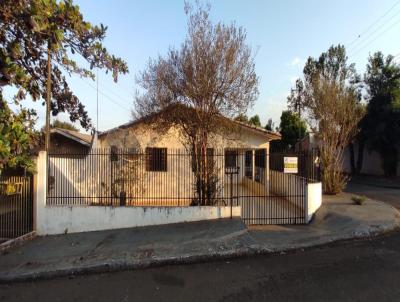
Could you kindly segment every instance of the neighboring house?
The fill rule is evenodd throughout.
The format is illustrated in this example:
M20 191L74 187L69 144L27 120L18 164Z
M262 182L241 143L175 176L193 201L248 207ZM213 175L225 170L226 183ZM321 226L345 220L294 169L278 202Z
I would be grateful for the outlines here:
M59 128L53 128L50 130L51 134L50 138L51 144L51 152L60 152L68 150L70 152L76 152L89 151L92 145L94 137L88 134L86 134L76 131Z
M370 150L365 146L363 153L363 161L362 165L361 174L372 175L384 175L384 172L382 168L382 161L380 155L375 151ZM309 150L314 148L318 148L319 143L314 134L315 133L308 133L301 141L296 144L296 150L302 151ZM351 168L350 151L349 147L346 147L343 153L343 171L348 174L352 173ZM354 145L354 159L355 163L357 162L358 150L358 144L357 141ZM400 164L399 162L397 169L398 170L397 175L400 175Z

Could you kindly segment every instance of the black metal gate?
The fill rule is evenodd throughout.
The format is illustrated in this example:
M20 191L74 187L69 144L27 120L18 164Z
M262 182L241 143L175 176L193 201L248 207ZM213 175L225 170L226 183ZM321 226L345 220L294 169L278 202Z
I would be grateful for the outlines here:
M306 223L306 191L307 183L315 173L313 163L317 158L308 154L278 153L268 154L268 149L241 148L207 149L205 156L191 153L183 149L149 148L145 150L113 148L109 149L94 149L87 153L61 151L48 154L49 173L49 184L47 198L47 205L129 206L240 206L243 220L248 224L299 224ZM288 173L284 169L284 158L298 156L298 173Z
M33 177L29 176L2 176L0 179L0 243L8 240L16 238L33 231Z
M299 175L301 173L284 173L283 168L283 157L278 158L272 154L268 154L266 149L237 150L236 160L233 167L225 173L230 176L226 179L228 183L230 202L235 206L241 206L241 214L242 218L247 225L285 224L302 224L306 223L306 189L308 179ZM282 169L276 169L276 161L282 161ZM303 160L303 156L299 156L299 162Z

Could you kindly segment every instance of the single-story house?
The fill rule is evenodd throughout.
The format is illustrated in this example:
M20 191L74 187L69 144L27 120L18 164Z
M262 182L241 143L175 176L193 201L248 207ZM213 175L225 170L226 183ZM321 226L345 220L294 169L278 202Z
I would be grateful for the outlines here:
M91 149L85 158L69 156L68 163L59 156L50 156L50 177L61 175L50 181L49 197L64 195L66 190L76 196L79 202L106 203L111 199L113 203L120 203L123 197L125 203L131 205L188 205L192 203L195 194L196 180L194 175L193 156L185 147L184 137L177 127L171 127L164 131L156 130L146 117L100 133L91 140L86 136L70 131L54 129L54 133L64 136L64 140L74 144L73 150L79 149L79 144L86 148L90 141ZM231 120L230 129L211 133L207 150L207 161L215 174L218 192L214 194L217 201L226 204L231 195L260 196L268 195L269 168L268 155L270 141L280 139L280 134L247 124ZM102 197L88 201L94 194ZM83 199L77 197L84 195Z
M151 120L143 118L97 134L90 138L70 131L53 131L53 135L63 136L62 140L74 145L69 153L63 150L46 153L41 152L38 157L38 234L59 234L63 232L77 232L202 220L240 216L246 224L285 224L308 223L321 202L321 184L308 182L304 177L271 169L269 165L269 143L280 138L280 134L231 120L227 129L210 133L206 152L199 157L188 148L178 126L162 130L154 128ZM88 152L75 151L84 146L88 148ZM46 185L47 190L39 189Z
M65 151L72 152L87 152L91 149L93 141L95 138L94 136L76 131L60 128L51 128L50 133L51 148L52 152L61 152Z

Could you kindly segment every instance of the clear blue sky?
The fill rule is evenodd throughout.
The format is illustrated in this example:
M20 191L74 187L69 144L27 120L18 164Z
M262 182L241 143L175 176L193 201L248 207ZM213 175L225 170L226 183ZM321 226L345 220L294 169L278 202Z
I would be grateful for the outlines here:
M347 46L351 61L356 63L357 71L364 72L368 54L380 50L387 54L400 54L400 1L396 0L343 0L327 1L313 0L291 1L267 1L219 0L211 1L212 9L211 15L213 20L228 23L234 21L248 31L248 43L254 50L258 49L256 60L256 70L260 80L259 86L260 94L255 106L249 111L249 115L259 114L264 125L269 117L278 125L281 111L286 107L286 97L295 78L301 75L305 59L309 56L317 56L331 45L341 43ZM135 75L143 69L149 58L165 54L169 46L179 47L185 36L186 30L186 19L183 8L183 0L115 1L101 0L97 1L79 0L78 3L85 18L92 23L102 23L108 26L107 36L104 43L109 51L123 58L128 62L130 73L125 76L121 76L118 84L114 83L109 75L100 73L99 118L99 129L104 130L128 121L130 117L129 109L132 108L132 96L136 88ZM96 100L95 81L72 78L70 82L75 92L85 104L93 121L96 122ZM39 107L39 125L44 123L44 107ZM375 21L397 3L397 5L374 25ZM369 30L354 42L358 35L369 28ZM110 98L119 104L114 104Z

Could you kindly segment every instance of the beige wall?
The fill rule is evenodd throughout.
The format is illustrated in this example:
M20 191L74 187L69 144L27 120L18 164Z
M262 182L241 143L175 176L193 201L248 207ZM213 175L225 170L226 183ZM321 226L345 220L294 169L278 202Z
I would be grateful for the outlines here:
M112 146L115 146L119 148L136 148L143 149L147 147L164 147L174 149L184 148L184 142L183 137L177 128L171 128L162 133L154 130L144 124L140 124L124 129L119 129L99 137L99 142L98 146L102 148L108 148ZM268 148L269 144L268 139L262 134L250 129L246 129L242 127L238 127L230 132L226 131L220 134L215 134L210 136L210 146L216 148L263 148Z
M380 154L375 151L369 150L365 146L363 156L363 161L362 165L361 174L372 175L385 175L382 167L382 160ZM347 173L351 173L351 169L350 152L349 147L345 147L343 154L343 171ZM357 161L358 155L358 143L354 143L354 150L355 162ZM400 159L397 165L397 175L400 175Z

